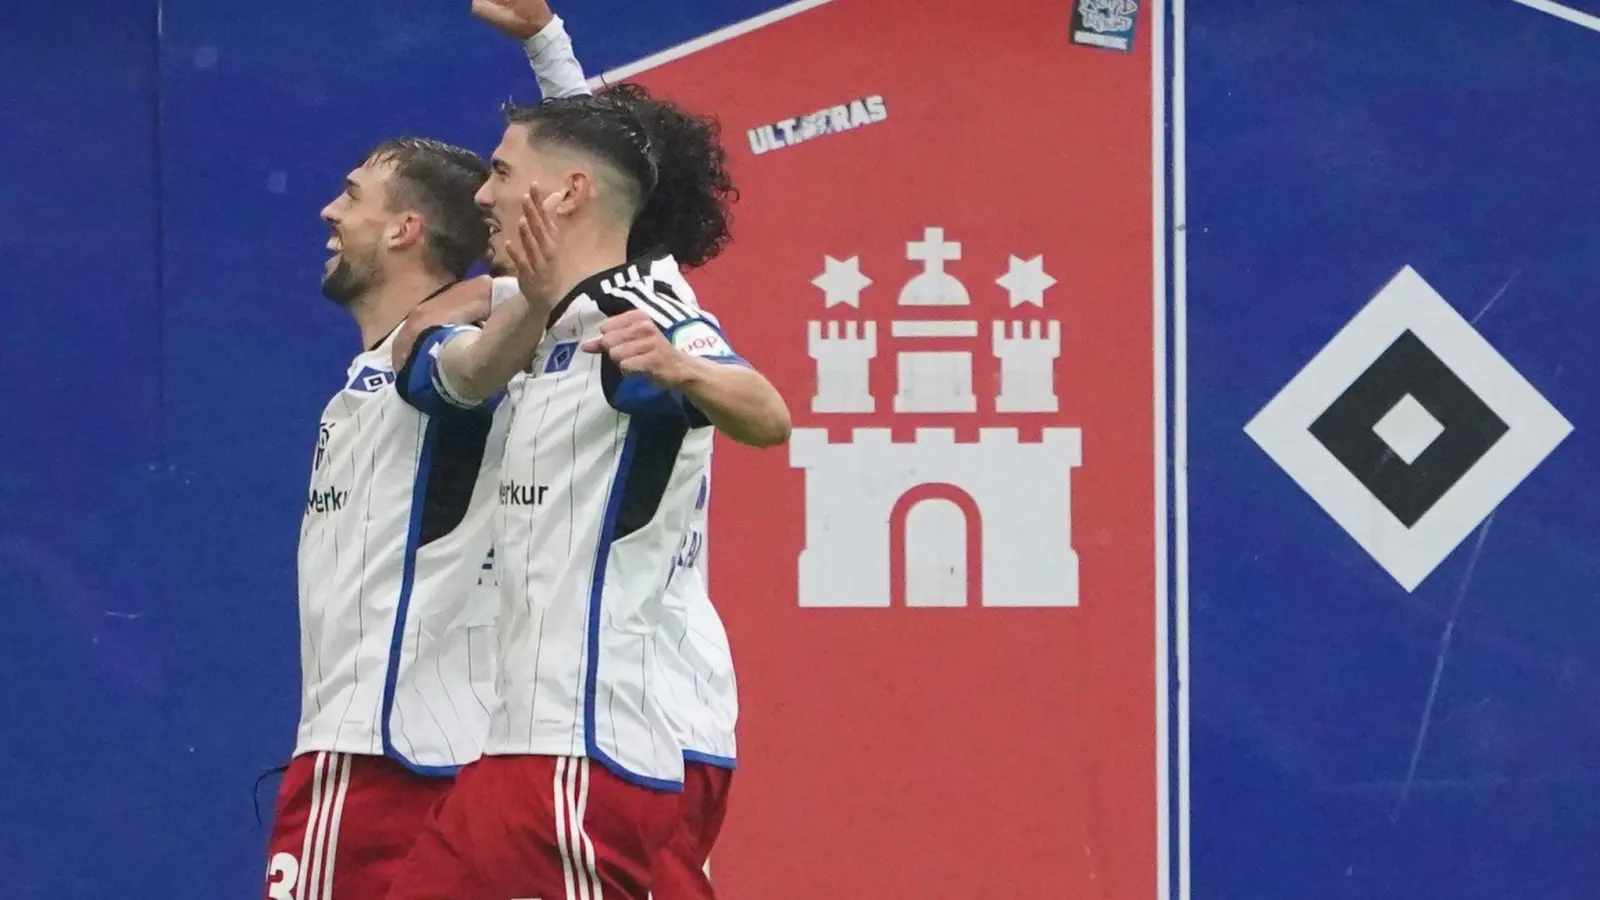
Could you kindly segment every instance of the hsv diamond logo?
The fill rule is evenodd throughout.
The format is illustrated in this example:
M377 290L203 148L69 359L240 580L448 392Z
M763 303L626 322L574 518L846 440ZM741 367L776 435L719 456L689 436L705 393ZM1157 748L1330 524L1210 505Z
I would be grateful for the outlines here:
M548 375L563 372L569 368L574 357L579 343L575 341L565 341L557 344L552 348L545 362L543 373Z
M372 393L380 390L395 380L395 374L388 370L380 370L370 366L365 366L353 376L347 385L347 389L365 393Z
M1413 590L1567 437L1572 425L1414 270L1407 266L1246 426L1246 433L1407 591Z

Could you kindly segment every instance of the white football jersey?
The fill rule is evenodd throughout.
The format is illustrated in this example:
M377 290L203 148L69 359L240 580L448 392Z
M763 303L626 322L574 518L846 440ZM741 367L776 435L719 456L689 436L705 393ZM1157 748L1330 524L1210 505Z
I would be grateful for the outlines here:
M706 529L710 479L705 478L697 494L689 531L677 554L674 571L664 598L666 615L663 628L656 633L656 656L662 681L665 712L687 760L733 769L736 764L735 728L738 714L737 686L726 630L709 596L706 569Z
M511 412L498 492L496 558L503 603L497 625L501 663L487 753L589 756L632 783L665 790L681 789L682 747L665 713L655 635L666 623L664 598L708 468L712 435L707 418L682 397L639 375L625 376L608 357L581 350L607 317L637 309L647 312L676 347L713 361L741 364L719 329L701 310L672 257L663 254L627 263L585 279L556 307L528 372L511 382L506 403ZM431 352L457 328L427 338Z
M489 406L468 412L433 401L433 416L408 403L404 396L428 404L398 383L391 362L393 336L354 359L342 389L328 404L321 421L299 544L299 584L303 697L296 753L322 751L389 756L423 774L448 774L480 754L493 703L496 645L491 626L499 607L494 584L480 584L490 545L494 490L505 421Z
M685 760L728 768L736 768L735 728L738 714L737 686L728 638L723 623L709 596L705 549L710 477L706 477L697 496L689 530L675 556L675 568L664 597L665 618L655 637L656 655L664 713L683 750ZM493 284L492 307L496 307L520 293L515 277L496 277ZM702 308L701 316L720 329L718 320Z

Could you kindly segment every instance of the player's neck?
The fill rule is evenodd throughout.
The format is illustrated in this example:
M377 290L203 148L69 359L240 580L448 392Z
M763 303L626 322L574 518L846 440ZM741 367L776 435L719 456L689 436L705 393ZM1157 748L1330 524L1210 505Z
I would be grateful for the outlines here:
M617 267L627 261L627 237L625 233L620 235L610 234L580 234L564 235L558 263L560 278L558 282L564 286L558 298L563 297L581 282L598 273Z
M440 277L419 271L394 273L380 285L367 293L351 307L351 312L360 332L363 347L370 348L382 341L402 323L423 300L444 286L447 282Z

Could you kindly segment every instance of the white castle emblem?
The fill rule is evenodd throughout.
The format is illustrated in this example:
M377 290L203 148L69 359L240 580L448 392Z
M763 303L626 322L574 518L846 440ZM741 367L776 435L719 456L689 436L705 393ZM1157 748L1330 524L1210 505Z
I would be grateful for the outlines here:
M917 428L912 443L894 443L889 428L855 428L848 442L831 442L826 427L796 429L791 441L791 465L806 471L806 545L799 559L799 604L803 607L891 607L898 573L905 605L927 607L965 606L976 597L988 607L1077 606L1079 562L1071 541L1071 472L1081 464L1082 435L1078 428L1046 427L1038 442L1022 442L1015 428L979 428L977 443L958 443L952 428ZM981 332L978 320L943 316L892 320L887 330L890 339L917 340L920 346L896 353L895 414L978 414L973 377L973 349ZM992 403L994 413L1058 413L1054 374L1061 347L1060 320L1018 319L990 322L988 349L999 362L999 386ZM870 367L878 354L879 323L858 319L808 322L808 352L817 365L817 390L810 407L816 415L877 412ZM943 228L929 227L921 241L907 243L907 259L922 262L925 270L902 286L897 299L902 311L960 311L973 303L966 286L945 267L961 258L961 244L946 240ZM994 281L1008 292L1011 309L1031 304L1043 311L1045 291L1057 281L1044 272L1042 256L1027 260L1011 256L1007 272ZM859 309L862 291L874 282L860 271L859 258L829 259L813 284L824 291L826 308L844 304ZM951 349L926 349L930 341Z

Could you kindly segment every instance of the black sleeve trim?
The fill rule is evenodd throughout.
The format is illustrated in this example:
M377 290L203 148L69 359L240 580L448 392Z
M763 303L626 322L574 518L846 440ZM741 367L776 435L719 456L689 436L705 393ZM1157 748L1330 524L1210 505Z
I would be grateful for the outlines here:
M423 502L419 545L424 546L453 532L465 518L481 470L493 416L464 414L435 417L428 426L435 431Z

